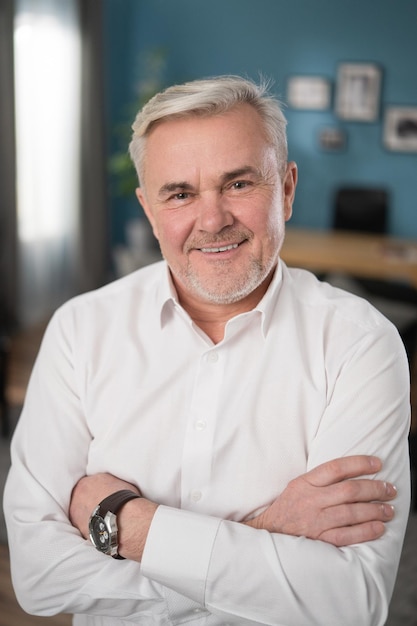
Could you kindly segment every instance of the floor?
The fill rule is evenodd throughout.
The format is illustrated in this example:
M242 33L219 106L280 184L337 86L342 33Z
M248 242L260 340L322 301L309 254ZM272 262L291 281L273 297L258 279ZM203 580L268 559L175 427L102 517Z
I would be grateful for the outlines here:
M391 605L390 616L385 626L417 626L417 513L412 513L410 518L401 559L397 581ZM8 387L8 396L11 407L11 415L12 429L18 418L19 408L22 404L31 367L38 349L44 327L41 323L38 327L13 338L10 365L10 383ZM0 626L34 626L47 623L51 626L67 626L71 621L69 616L63 615L52 618L38 618L25 614L16 603L10 580L6 530L2 511L0 506ZM5 477L7 473L10 461L9 448L9 439L2 438L0 442L0 495L2 494ZM413 389L413 401L416 397L417 379Z

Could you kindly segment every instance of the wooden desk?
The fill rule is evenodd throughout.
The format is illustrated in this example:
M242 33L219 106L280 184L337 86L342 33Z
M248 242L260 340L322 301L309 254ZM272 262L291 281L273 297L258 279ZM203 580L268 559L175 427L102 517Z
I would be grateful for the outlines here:
M384 236L341 231L319 231L287 227L286 235L281 254L282 259L290 266L304 268L317 272L339 271L362 277L386 279L395 279L409 283L417 289L417 241L400 239Z

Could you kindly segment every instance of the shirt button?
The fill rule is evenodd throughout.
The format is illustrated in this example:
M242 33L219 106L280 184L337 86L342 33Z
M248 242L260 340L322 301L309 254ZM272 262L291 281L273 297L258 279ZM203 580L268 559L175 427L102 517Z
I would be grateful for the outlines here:
M201 500L202 495L201 491L197 490L193 490L191 493L191 499L193 502L197 502Z
M211 363L215 363L217 362L219 357L217 352L209 352L207 356L208 361Z
M202 420L198 420L195 424L195 429L198 431L204 431L207 425L206 421Z

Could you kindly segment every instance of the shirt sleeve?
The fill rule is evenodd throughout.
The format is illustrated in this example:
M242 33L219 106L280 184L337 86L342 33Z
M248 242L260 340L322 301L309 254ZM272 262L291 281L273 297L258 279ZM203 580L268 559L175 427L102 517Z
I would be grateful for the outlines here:
M226 520L218 523L193 513L159 507L152 523L142 561L142 572L150 578L206 607L209 612L221 616L225 623L272 624L291 626L303 624L319 624L323 626L381 626L385 623L399 561L409 509L409 470L407 436L409 425L409 401L408 366L402 345L394 328L384 326L382 331L366 333L360 341L353 342L349 353L341 364L331 363L329 370L329 401L308 455L308 469L338 456L357 454L375 454L383 460L383 468L377 477L397 484L398 495L395 501L396 515L381 539L340 549L320 541L269 533Z
M78 390L80 386L74 364L76 357L73 352L70 315L59 314L54 317L47 330L31 377L24 408L14 435L12 446L12 464L7 480L4 497L4 506L10 550L13 583L19 602L27 612L39 615L52 615L60 612L112 616L133 622L154 623L152 619L166 624L166 605L160 585L142 576L140 565L134 562L115 560L96 551L89 541L84 541L68 519L69 503L73 486L86 472L88 453L92 438L88 428Z

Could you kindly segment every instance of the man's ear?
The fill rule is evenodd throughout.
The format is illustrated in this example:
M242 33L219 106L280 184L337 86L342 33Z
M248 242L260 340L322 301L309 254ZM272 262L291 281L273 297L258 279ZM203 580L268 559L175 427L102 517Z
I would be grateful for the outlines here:
M283 181L283 195L284 213L285 221L289 220L292 214L292 210L295 193L298 177L298 169L296 163L293 161L289 161L287 167Z
M147 218L150 223L155 237L158 239L158 234L156 225L153 213L146 198L146 196L142 188L137 188L135 193L137 198L143 209Z

